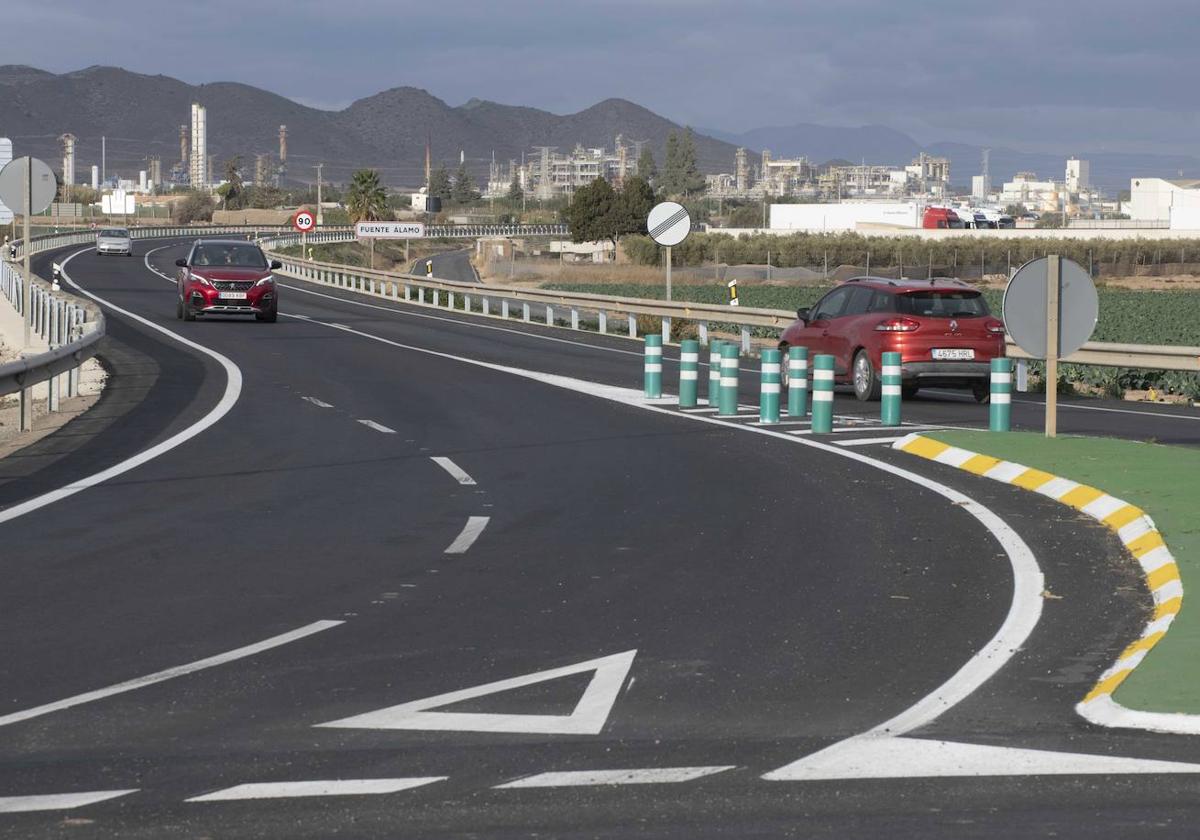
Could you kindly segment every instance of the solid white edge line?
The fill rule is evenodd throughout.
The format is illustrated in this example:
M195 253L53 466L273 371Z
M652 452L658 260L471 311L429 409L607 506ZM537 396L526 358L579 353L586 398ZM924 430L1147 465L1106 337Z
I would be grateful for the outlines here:
M442 456L431 456L431 460L443 469L461 485L476 485L476 481L452 460L448 457Z
M463 554L471 547L481 534L490 520L490 517L470 516L460 533L451 544L444 550L444 554Z
M0 813L14 813L72 809L136 793L140 789L115 790L54 794L14 796L0 797Z
M76 291L109 309L125 316L217 361L225 371L227 377L226 388L215 406L197 421L160 443L106 469L0 511L0 525L121 475L181 445L220 421L236 404L242 389L242 374L237 365L225 356L118 306L76 284L67 273L67 265L75 257L90 250L90 246L74 252L64 259L60 265L61 279Z
M903 734L929 723L970 695L1003 667L1020 649L1030 636L1040 617L1043 607L1044 578L1033 553L1017 532L995 513L960 491L904 468L840 447L759 426L738 425L746 433L769 436L846 458L890 474L934 492L976 519L999 543L1009 560L1013 575L1013 600L1001 626L987 643L938 688L906 710L858 737ZM705 415L688 414L645 403L641 391L600 384L486 362L405 344L343 326L337 326L306 316L290 315L295 318L346 332L387 345L418 353L513 375L672 417L727 428L730 424Z
M375 431L387 434L396 434L395 430L369 419L359 419L357 422Z
M284 782L245 783L187 799L186 802L206 802L357 795L377 795L394 793L444 781L449 777L443 776L426 777L295 781Z
M508 789L562 787L682 783L734 769L735 765L723 766L708 766L653 768L610 770L555 771L541 773L495 786L493 789Z
M905 436L893 436L891 437L882 437L864 438L849 440L842 440L834 441L835 445L843 447L866 446L880 444L888 444L893 443L898 440L902 440Z
M57 711L138 689L178 677L238 660L272 649L343 624L342 620L320 620L288 632L237 649L98 689L28 709L0 716L0 727L34 718Z

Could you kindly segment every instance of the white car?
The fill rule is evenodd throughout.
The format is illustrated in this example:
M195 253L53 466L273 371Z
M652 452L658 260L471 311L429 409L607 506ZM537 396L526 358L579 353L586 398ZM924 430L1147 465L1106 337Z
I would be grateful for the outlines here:
M105 228L98 232L96 242L96 256L111 254L122 254L126 256L132 256L132 243L129 231L123 228Z

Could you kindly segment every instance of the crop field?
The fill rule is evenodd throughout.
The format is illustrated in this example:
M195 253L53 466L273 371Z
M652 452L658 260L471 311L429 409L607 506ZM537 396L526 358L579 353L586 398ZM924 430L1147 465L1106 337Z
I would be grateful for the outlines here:
M1146 291L1103 288L1099 289L1100 314L1093 340L1106 342L1200 346L1200 291ZM1200 399L1200 375L1177 372L1150 371L1063 365L1063 379L1096 387L1115 395L1124 390L1154 387ZM748 285L739 290L739 300L743 306L788 310L811 306L831 287L800 287ZM544 288L570 292L604 294L627 297L665 298L665 286L641 284L555 284L545 284ZM713 284L675 284L672 291L674 300L708 303L724 303L727 298L726 286ZM984 291L993 312L1001 312L1002 291L989 289Z

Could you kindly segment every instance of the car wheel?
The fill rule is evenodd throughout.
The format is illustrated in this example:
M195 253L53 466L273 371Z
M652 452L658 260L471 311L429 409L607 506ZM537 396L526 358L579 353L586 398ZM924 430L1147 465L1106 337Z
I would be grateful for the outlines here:
M860 350L855 356L853 366L853 384L856 397L861 401L879 401L881 394L881 383L866 350Z
M182 317L184 321L196 321L196 315L189 304L185 301L181 300L180 304L182 311Z
M183 319L183 305L182 300L177 298L176 319Z
M256 320L262 322L273 323L277 322L278 314L277 306L273 306L267 313L256 313Z
M911 399L917 395L920 389L920 386L915 384L902 384L901 391L902 399L906 400Z
M973 383L971 387L972 393L976 401L981 404L986 404L990 402L990 382L985 381Z

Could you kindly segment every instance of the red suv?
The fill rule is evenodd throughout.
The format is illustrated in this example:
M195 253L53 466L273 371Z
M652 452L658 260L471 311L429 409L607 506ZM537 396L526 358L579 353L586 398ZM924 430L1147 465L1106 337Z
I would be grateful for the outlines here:
M1004 323L991 315L982 293L961 280L941 278L924 281L857 277L835 288L810 309L799 309L798 320L784 331L779 347L785 352L790 345L808 347L810 355L827 354L835 357L835 381L852 384L859 400L878 400L881 392L881 353L889 351L901 352L902 394L910 398L921 386L969 387L978 401L986 402L989 396L990 360L1005 355Z
M201 314L252 314L260 321L273 322L277 321L278 301L275 277L271 272L283 266L279 261L268 262L258 244L242 240L209 239L195 241L187 258L177 259L177 317L189 322Z

